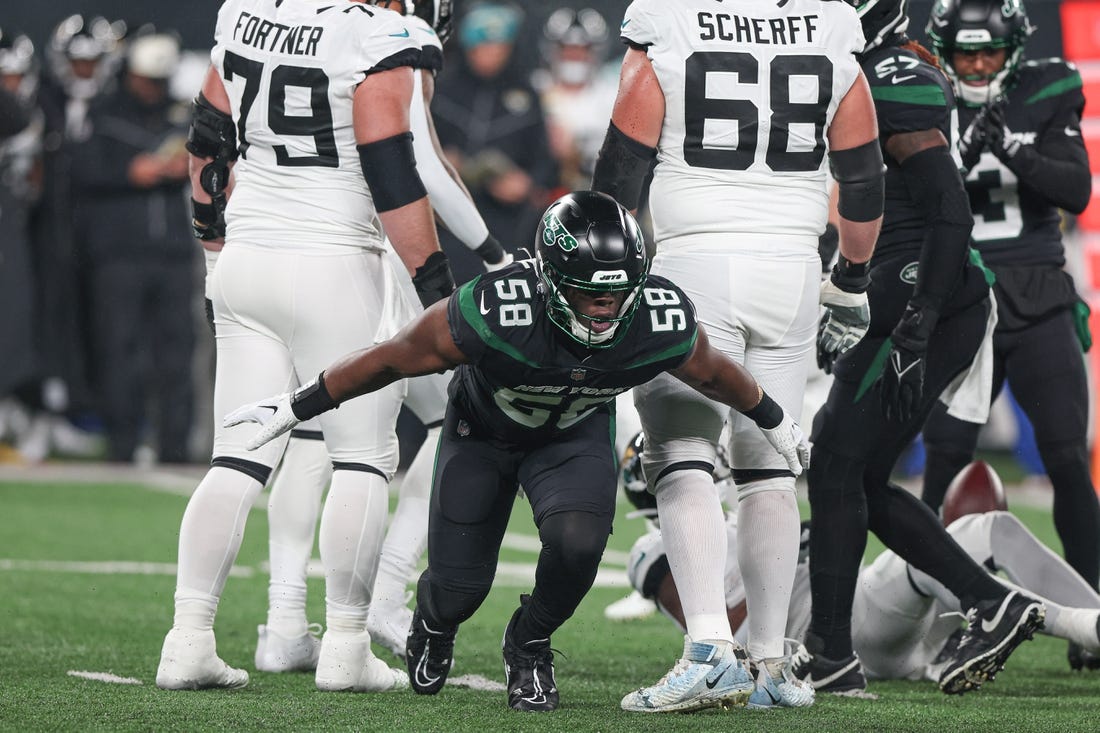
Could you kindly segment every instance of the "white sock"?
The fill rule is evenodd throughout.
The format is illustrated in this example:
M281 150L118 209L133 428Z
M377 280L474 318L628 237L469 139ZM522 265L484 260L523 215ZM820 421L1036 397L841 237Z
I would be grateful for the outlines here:
M267 618L268 627L287 637L297 637L306 633L308 625L306 613L307 569L312 552L317 521L320 514L321 496L331 473L331 465L325 443L321 440L291 438L288 443L281 466L271 485L268 507L270 568L269 603Z
M326 598L326 634L359 634L365 632L367 615L365 607L345 605Z
M728 548L724 514L710 473L702 470L677 470L665 475L655 484L659 519L670 568L675 580L684 614L688 635L693 641L720 640L733 642L725 604L724 571Z
M320 528L319 544L326 577L326 601L331 612L333 605L361 610L364 624L377 569L387 512L388 495L387 480L377 474L351 470L336 470L333 475L329 494L325 502Z
M739 497L737 546L739 564L747 596L748 652L753 660L783 657L785 630L799 551L800 523L793 478L775 478L749 484L747 488L750 493Z
M218 597L189 589L178 587L175 593L175 609L173 627L193 631L211 631L218 606Z
M404 605L406 589L417 565L426 548L429 499L434 475L434 464L441 428L437 426L428 430L426 438L405 475L401 485L399 499L384 540L373 597L380 603Z
M238 554L249 510L262 489L260 482L236 470L215 465L209 470L189 500L181 523L178 555L177 598L182 599L183 608L177 600L177 624L195 624L208 627L201 605L210 604L210 623L231 568Z
M1100 652L1100 640L1097 635L1097 622L1100 611L1093 609L1069 608L1046 601L1047 611L1045 621L1041 633L1062 638L1080 645L1094 653Z

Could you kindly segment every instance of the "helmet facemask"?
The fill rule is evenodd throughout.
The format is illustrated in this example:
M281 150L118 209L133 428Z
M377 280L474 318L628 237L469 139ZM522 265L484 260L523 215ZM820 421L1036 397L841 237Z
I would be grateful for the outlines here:
M537 254L536 265L545 293L548 316L556 325L577 342L588 348L606 348L614 345L626 330L626 325L633 317L640 302L640 295L648 273L631 281L623 270L600 270L593 273L593 282L567 276ZM588 317L570 303L567 296L566 288L573 288L591 293L626 293L615 317ZM611 324L604 330L595 330L587 324Z

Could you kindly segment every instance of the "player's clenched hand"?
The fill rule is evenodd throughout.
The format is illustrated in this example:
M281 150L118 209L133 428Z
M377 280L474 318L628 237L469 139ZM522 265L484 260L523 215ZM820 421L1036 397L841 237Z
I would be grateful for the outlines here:
M791 472L797 476L810 466L810 447L799 425L784 411L783 419L776 427L769 429L761 428L762 433L775 450L785 459Z
M247 422L253 422L261 425L261 429L246 444L247 450L254 450L294 428L301 421L295 416L291 406L292 393L285 393L280 395L245 405L226 415L223 421L223 427L231 427Z
M841 289L829 279L823 283L821 289L821 304L826 308L820 322L817 343L817 365L828 374L839 355L859 342L867 332L870 322L870 312L866 292L847 292Z

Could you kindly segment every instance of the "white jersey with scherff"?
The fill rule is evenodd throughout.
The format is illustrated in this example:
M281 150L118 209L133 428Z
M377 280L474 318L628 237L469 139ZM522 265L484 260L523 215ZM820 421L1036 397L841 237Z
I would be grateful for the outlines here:
M656 241L664 248L702 243L710 235L748 235L745 241L759 249L761 235L769 236L769 247L781 247L785 236L808 242L823 231L827 215L825 133L839 104L858 76L859 67L854 55L865 45L860 23L851 5L825 0L745 0L721 5L703 0L634 0L626 11L620 35L633 45L644 46L665 96L665 114L650 197Z
M234 168L235 183L226 213L228 241L300 251L333 246L379 248L382 240L381 228L370 192L362 175L353 127L352 102L356 87L370 74L402 66L417 66L421 46L398 13L346 0L226 0L219 12L211 61L223 79L237 131L240 156Z

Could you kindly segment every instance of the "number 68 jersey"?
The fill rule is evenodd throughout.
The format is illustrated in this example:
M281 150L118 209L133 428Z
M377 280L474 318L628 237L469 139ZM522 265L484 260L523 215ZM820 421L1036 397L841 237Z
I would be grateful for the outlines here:
M547 437L568 429L600 410L612 410L614 397L684 363L693 351L698 331L692 304L678 287L661 277L649 275L633 319L612 347L588 349L573 341L549 319L533 261L527 260L475 279L454 292L447 306L451 337L470 362L457 368L449 388L451 403L468 423L494 439L517 443Z
M356 88L368 75L401 66L415 66L420 58L420 46L399 13L346 0L227 0L219 10L211 59L227 90L236 127L240 156L234 167L235 184L226 213L228 240L284 249L312 250L333 245L381 248L381 228L359 161L353 127L352 100Z
M626 10L620 33L625 43L645 48L665 97L665 114L650 197L656 242L667 253L670 240L699 235L745 234L753 247L760 248L760 235L779 235L767 246L782 247L784 235L799 236L799 246L814 247L827 219L825 134L839 104L860 73L854 54L863 51L864 37L853 7L830 0L740 0L734 4L701 0L634 0Z

